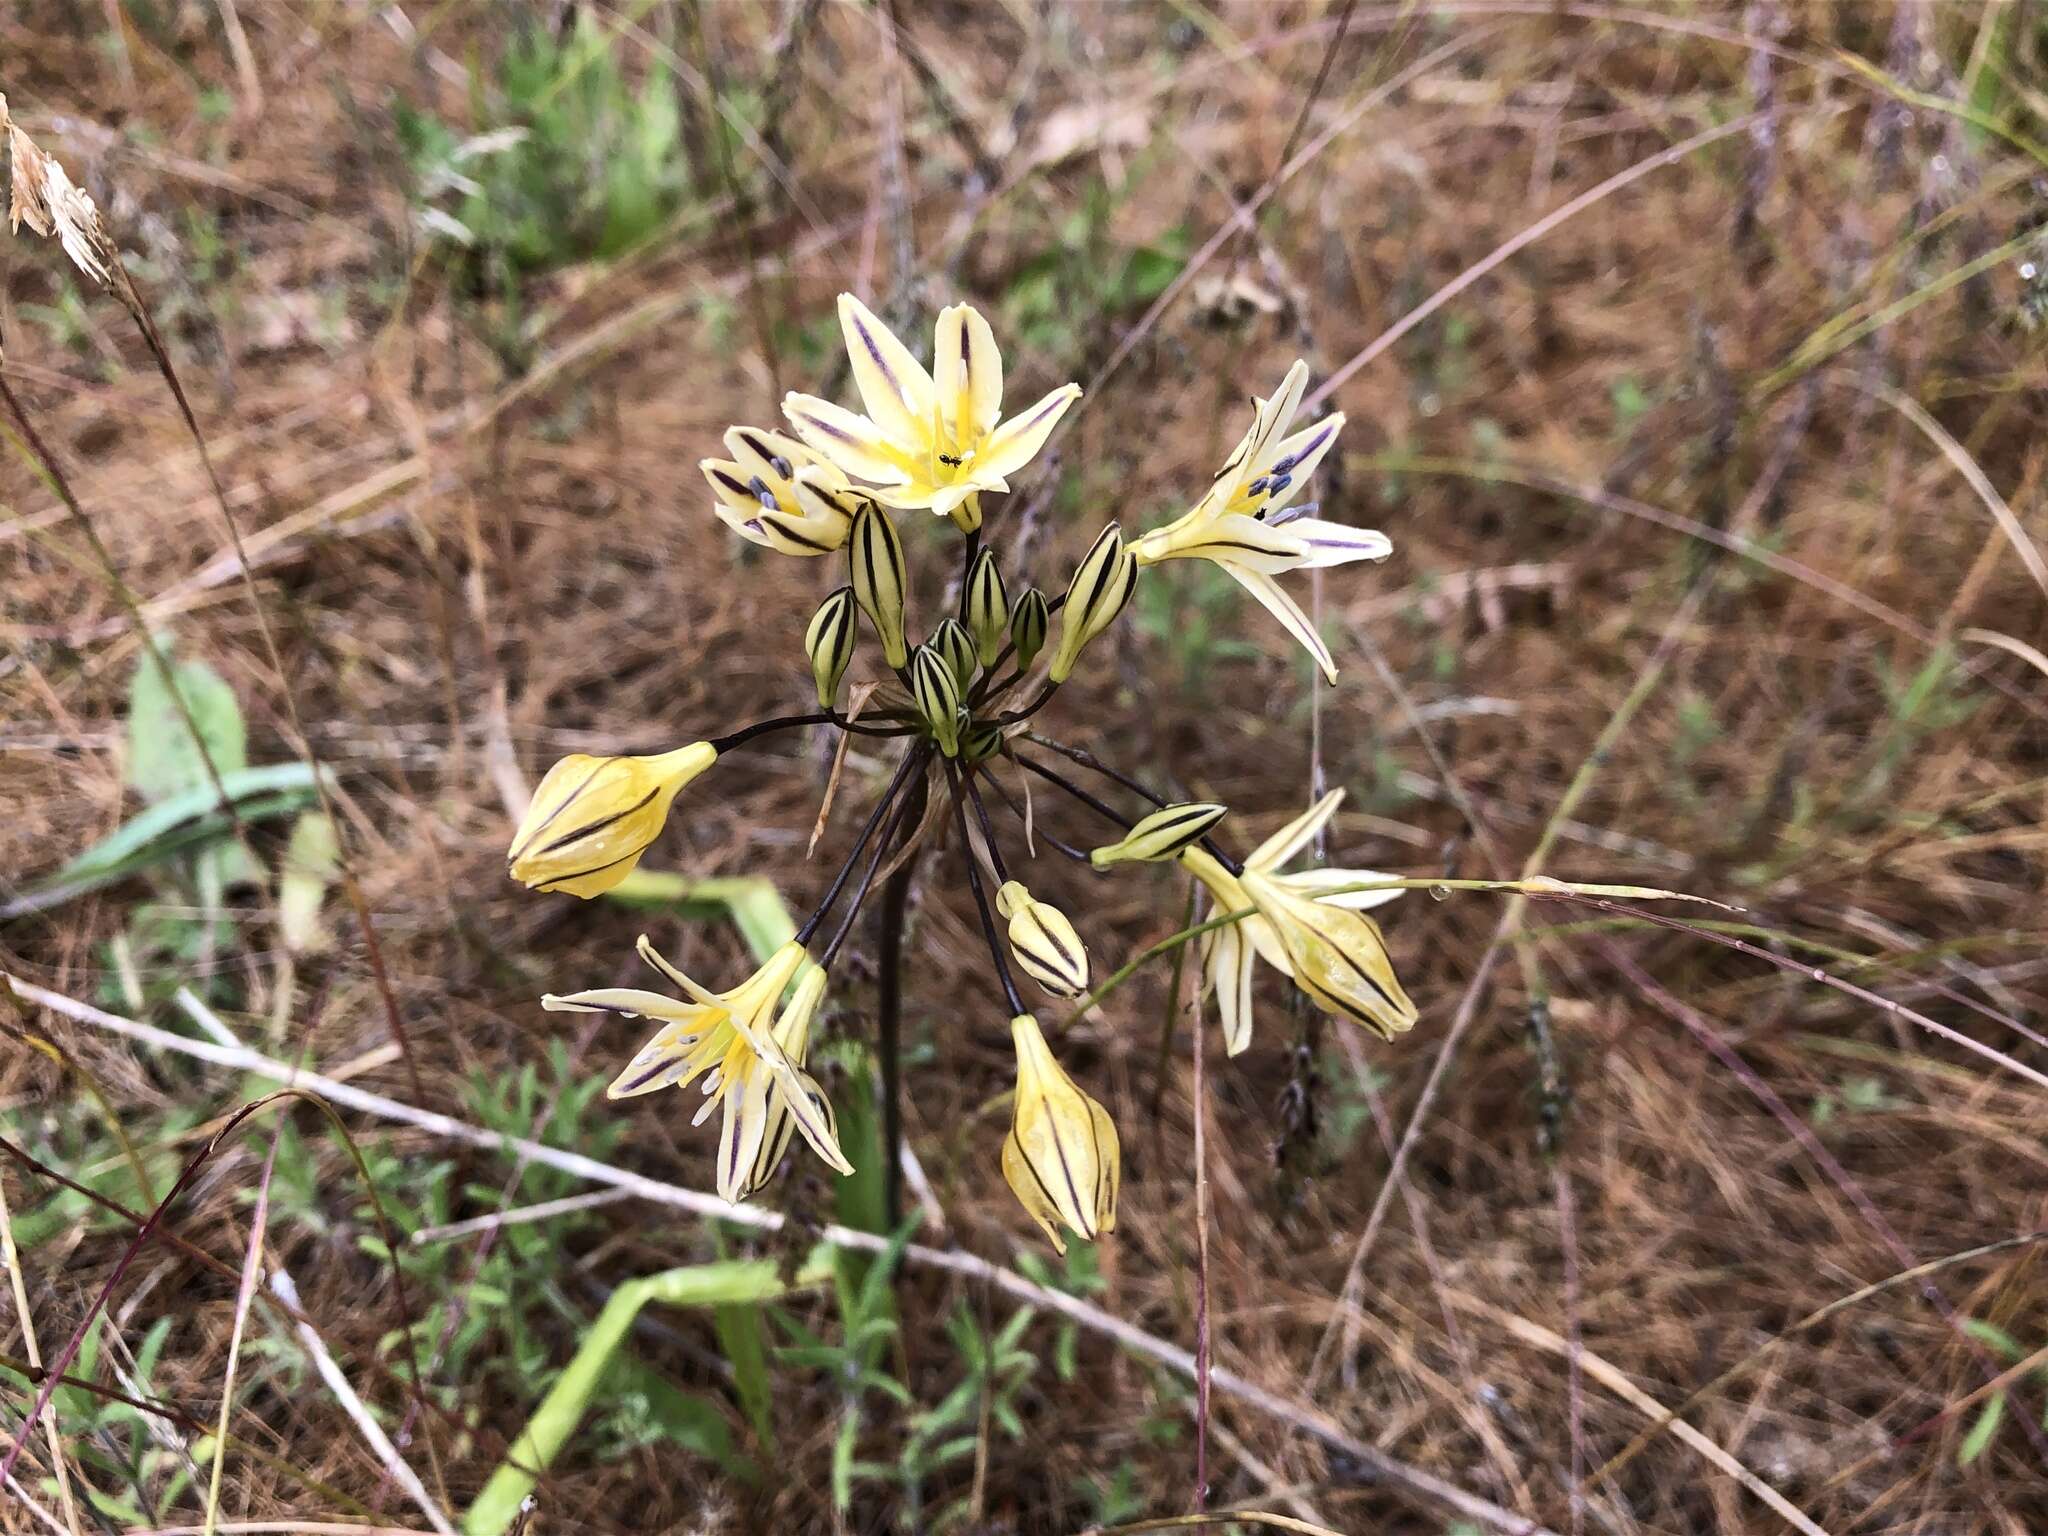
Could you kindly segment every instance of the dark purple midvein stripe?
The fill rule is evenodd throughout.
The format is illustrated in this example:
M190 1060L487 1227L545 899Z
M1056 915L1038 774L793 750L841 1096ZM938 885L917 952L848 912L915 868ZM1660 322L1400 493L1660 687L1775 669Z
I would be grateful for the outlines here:
M540 834L578 798L594 778L605 766L606 760L600 758L592 767L590 771L560 803L512 849L507 860L516 861Z
M1081 1203L1077 1184L1065 1153L1063 1138L1056 1131L1052 1138L1054 1148L1059 1158L1061 1175L1068 1189L1075 1213L1086 1223L1080 1234L1092 1238L1094 1223L1092 1209L1084 1209Z
M715 478L723 485L738 495L745 497L752 502L759 502L751 489L723 470L713 470Z
M1313 933L1353 972L1392 1008L1401 1012L1393 997L1380 982L1354 960L1321 929L1304 919L1297 918L1301 925Z
M904 388L885 359L878 345L860 316L855 314L854 323L871 358L901 402L907 407L909 402Z
M858 439L841 428L812 414L799 412L814 428L842 441L859 446Z
M643 850L636 850L619 858L609 860L592 867L560 876L551 877L531 888L542 892L575 881L638 858Z
M757 521L765 521L791 542L822 553L829 552L832 546L810 538L793 530L784 518L759 518Z
M646 795L632 805L594 823L566 834L536 852L542 855L556 852L574 843L597 834L646 807L660 794L659 787L648 790Z
M1031 1175L1034 1184L1045 1199L1047 1205L1058 1215L1058 1201L1030 1156L1024 1149L1023 1144L1013 1125L1008 1140L1017 1147L1019 1160Z

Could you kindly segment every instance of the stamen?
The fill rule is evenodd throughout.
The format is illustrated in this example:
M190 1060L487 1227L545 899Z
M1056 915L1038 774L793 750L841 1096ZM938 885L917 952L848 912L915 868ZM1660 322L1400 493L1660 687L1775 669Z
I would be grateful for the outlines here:
M1290 455L1275 462L1270 468L1269 473L1276 476L1284 476L1289 475L1298 461L1298 457Z
M1251 483L1246 489L1246 496L1258 496L1264 494L1268 488L1268 478L1261 477Z
M775 493L760 476L756 475L749 480L748 488L767 510L780 510L780 503Z
M786 480L792 478L794 471L791 462L786 458L778 455L770 459L771 466L780 477Z
M1276 496L1286 490L1291 483L1291 475L1280 473L1272 476L1267 487L1270 494Z
M1310 501L1283 508L1267 517L1262 512L1259 516L1271 526L1282 526L1298 518L1312 515L1319 511L1319 502Z

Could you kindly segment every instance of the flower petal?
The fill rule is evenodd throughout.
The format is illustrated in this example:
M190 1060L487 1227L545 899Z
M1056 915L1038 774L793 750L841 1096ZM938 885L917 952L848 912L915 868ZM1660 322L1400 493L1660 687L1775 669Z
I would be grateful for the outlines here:
M1336 681L1337 671L1328 650L1310 619L1270 575L1225 564L1224 568L1272 614L1309 652L1331 682Z
M901 450L910 451L929 443L937 397L932 378L902 342L854 295L842 292L838 302L838 312L856 386L869 416Z
M1006 477L1022 469L1038 454L1056 424L1067 409L1083 393L1079 384L1069 383L1051 392L1021 414L1003 421L992 431L971 465L975 478Z
M1328 821L1343 800L1345 790L1335 789L1328 792L1306 811L1260 844L1244 861L1245 869L1269 872L1277 869L1301 850Z
M636 951L643 960L683 990L699 1004L705 1007L723 1009L728 1006L728 997L713 992L694 981L660 955L647 935L643 934L636 938Z
M1336 868L1315 868L1280 877L1281 883L1292 889L1309 895L1320 905L1355 911L1369 910L1395 900L1404 894L1403 888L1393 887L1371 890L1344 890L1348 886L1395 878L1382 873L1360 869Z
M1219 1019L1228 1055L1237 1056L1249 1046L1254 1021L1252 999L1253 947L1239 930L1242 924L1234 924L1215 930L1205 937L1205 982L1216 994Z
M913 479L912 469L904 453L892 443L874 421L821 398L792 392L784 399L784 414L804 442L843 471L878 485L901 485Z
M687 1025L695 1023L706 1010L698 1005L681 1001L665 994L629 988L600 988L564 995L544 994L540 1002L546 1011L605 1012L627 1017L646 1017Z
M1334 413L1309 427L1274 444L1268 463L1258 467L1253 479L1284 477L1285 483L1276 491L1269 490L1267 498L1260 506L1260 515L1268 517L1294 500L1332 446L1345 423L1342 413Z
M1383 532L1313 518L1299 518L1282 525L1284 531L1302 541L1308 551L1307 557L1298 563L1304 568L1327 568L1362 560L1383 560L1391 554L1393 545Z
M996 426L1000 413L1003 382L1002 362L993 333L985 318L972 307L961 303L942 310L937 321L933 370L940 416L957 446L971 447Z

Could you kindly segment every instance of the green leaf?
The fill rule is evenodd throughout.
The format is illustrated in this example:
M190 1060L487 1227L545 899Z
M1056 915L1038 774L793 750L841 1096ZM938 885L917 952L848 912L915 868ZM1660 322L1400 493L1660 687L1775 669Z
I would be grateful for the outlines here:
M742 1407L764 1453L774 1455L772 1388L769 1380L764 1331L759 1307L726 1305L716 1308L713 1319L722 1350L733 1369L735 1385Z
M2006 1395L2002 1391L1993 1395L1986 1403L1958 1450L1957 1459L1959 1467L1967 1467L1980 1457L1990 1444L2000 1427L2006 1406Z
M50 875L30 885L21 895L0 905L0 920L45 910L227 836L232 827L211 784L182 792L146 809ZM239 818L246 824L300 811L315 799L312 768L295 763L240 769L222 775L222 785Z
M650 1303L679 1306L757 1305L789 1291L774 1263L767 1261L729 1261L676 1269L628 1282L615 1289L576 1350L466 1514L463 1524L464 1536L501 1536L517 1516L521 1503L572 1436L588 1410L640 1310ZM827 1255L822 1251L814 1254L796 1277L796 1286L814 1285L830 1272Z
M127 729L127 781L146 801L162 801L186 791L211 785L215 773L223 777L247 766L246 729L231 686L205 662L171 660L168 642L159 639L154 650L145 650L130 686ZM158 652L168 664L169 677L158 663Z

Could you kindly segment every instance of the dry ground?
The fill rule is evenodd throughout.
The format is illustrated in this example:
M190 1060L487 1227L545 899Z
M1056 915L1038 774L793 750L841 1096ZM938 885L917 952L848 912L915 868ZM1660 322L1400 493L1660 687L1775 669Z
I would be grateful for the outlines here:
M630 253L574 253L507 286L422 235L400 107L474 131L467 72L491 70L526 7L14 6L0 78L16 116L99 197L193 391L286 663L273 670L198 461L132 327L23 233L0 291L6 370L150 621L233 684L258 763L299 755L285 690L340 783L346 838L428 1107L474 1119L478 1082L602 1083L634 1040L539 1011L539 991L626 978L643 927L690 971L732 974L744 951L719 923L529 896L503 879L509 805L564 750L653 748L802 703L801 626L830 580L812 563L754 558L713 522L693 465L730 421L769 420L784 388L835 389L831 297L852 286L920 334L940 303L980 302L1009 346L1014 394L1098 379L1058 451L1024 568L1053 588L1104 515L1147 525L1199 490L1255 392L1304 353L1353 425L1320 494L1326 514L1387 529L1396 555L1323 582L1341 682L1317 693L1273 626L1219 584L1161 571L1126 620L1116 661L1048 714L1053 726L1265 830L1300 806L1313 768L1352 793L1331 857L1427 877L1546 874L1681 887L1740 905L1739 932L1790 970L1686 932L1552 903L1410 896L1387 922L1421 1025L1389 1046L1292 1013L1272 990L1248 1055L1207 1061L1214 1359L1403 1462L1558 1531L1783 1530L1734 1464L1828 1533L2048 1529L2048 1373L2020 1371L1982 1443L1985 1377L2048 1344L2048 1284L2031 1246L1971 1259L1792 1331L1806 1313L1909 1266L2048 1226L2042 1087L2044 837L2043 365L2025 235L2044 215L2043 12L2035 5L894 6L735 5L590 7L631 81L679 79L687 126L713 94L762 132L701 166L669 227ZM748 1424L710 1319L661 1311L630 1347L772 1473L752 1486L674 1444L607 1431L571 1443L542 1486L535 1530L1081 1529L1092 1517L1186 1509L1194 1454L1181 1381L1084 1330L1065 1374L1052 1320L1029 1325L1020 1437L970 1421L976 1451L903 1488L865 1478L835 1516L827 1473L846 1398L811 1364L775 1363L771 1453ZM634 1203L527 1231L503 1303L471 1295L493 1245L445 1243L394 1293L346 1153L298 1108L305 1186L275 1201L268 1244L343 1366L394 1427L407 1413L393 1308L470 1307L457 1370L445 1334L412 1457L462 1509L614 1286L758 1241ZM21 456L0 474L0 879L24 888L136 811L123 788L124 699L139 647L116 586ZM175 1407L156 1441L63 1399L87 1526L196 1522L205 1478L171 1484L217 1410L236 1287L190 1250L240 1265L269 1137L258 1122L219 1153L118 1288L94 1380ZM0 966L31 983L190 1033L169 994L196 980L246 1037L411 1102L363 935L337 900L332 952L283 967L260 891L226 944L120 978L113 948L151 888L133 880L0 925ZM908 1132L945 1222L920 1238L1010 1265L1041 1247L995 1172L1011 1061L965 893L934 879L919 892L909 1006ZM258 1083L23 1005L6 1013L0 1105L17 1148L132 1205L113 1120L164 1179ZM1125 1128L1125 1206L1093 1300L1164 1340L1194 1344L1193 1067L1184 1030L1160 1078L1161 962L1061 1046ZM419 1520L274 1319L234 1403L225 1518ZM826 747L786 743L697 785L652 860L689 875L765 874L805 910L852 832L849 800L808 862ZM1359 1531L1445 1530L1462 1518L1236 1397L1216 1398L1212 1496ZM136 1230L10 1159L10 1209L45 1213L22 1265L42 1353L69 1337ZM352 1116L400 1208L440 1177L451 1220L583 1187L519 1185L505 1158ZM944 1319L1009 1314L1004 1295L911 1266L888 1368L928 1408L963 1379ZM1092 883L1045 860L1042 893L1081 916L1102 971L1179 927L1182 893L1161 875ZM658 1102L533 1126L653 1177L708 1188L707 1140ZM1150 299L1288 156L1323 145L1157 317ZM1780 1335L1780 1344L1572 1500L1569 1490L1674 1404ZM1602 182L1744 114L1761 114L1571 212L1467 282L1468 270ZM868 1397L857 1454L894 1464L913 1411ZM797 1160L765 1202L812 1219L832 1209L814 1166ZM1962 1040L1818 982L1815 965L1918 1011ZM835 998L834 1037L868 1038L865 983ZM16 1475L55 1514L41 1437ZM788 1310L828 1336L839 1316L822 1296ZM169 1318L146 1381L122 1365ZM0 1527L43 1525L4 1491ZM1417 1125L1398 1191L1389 1149Z

